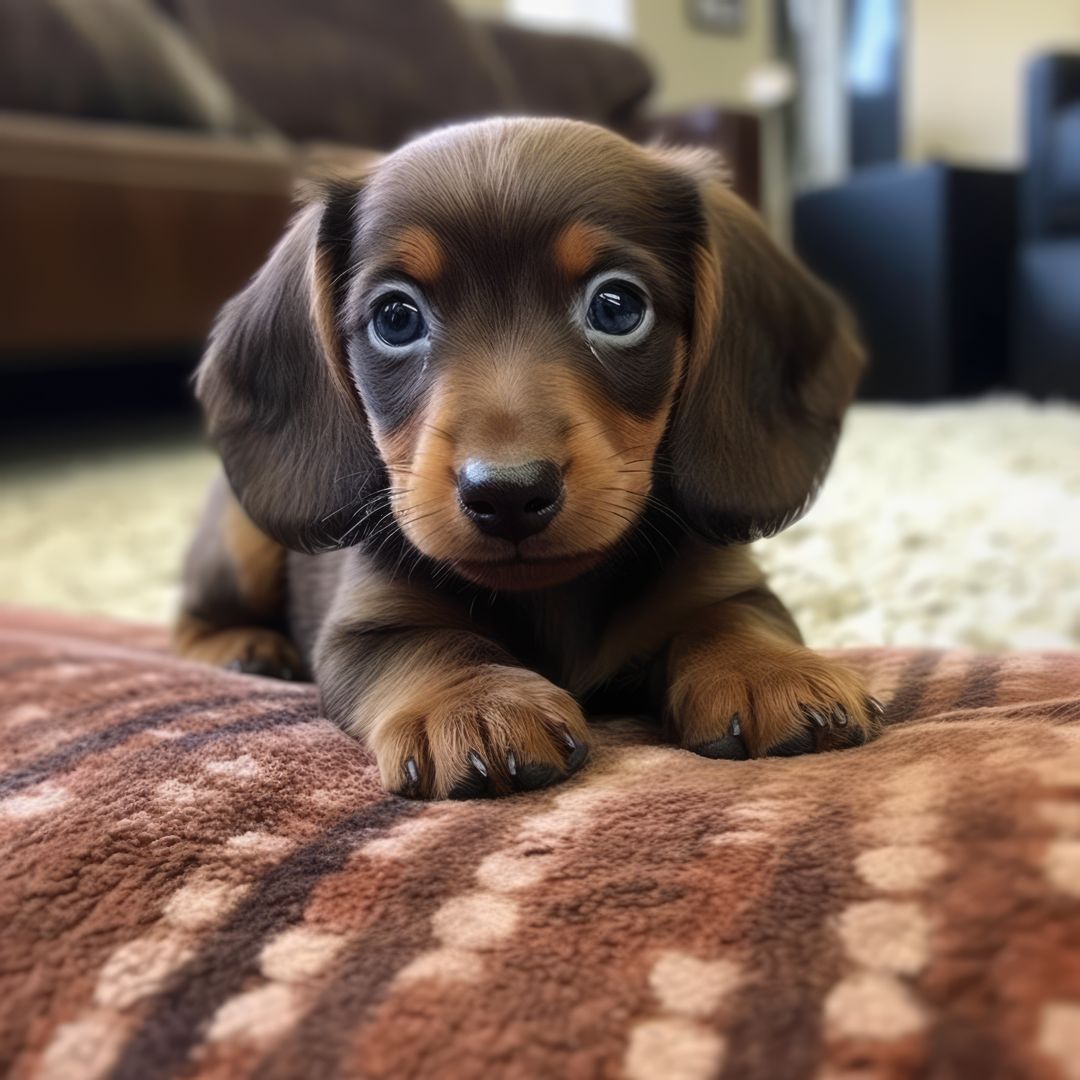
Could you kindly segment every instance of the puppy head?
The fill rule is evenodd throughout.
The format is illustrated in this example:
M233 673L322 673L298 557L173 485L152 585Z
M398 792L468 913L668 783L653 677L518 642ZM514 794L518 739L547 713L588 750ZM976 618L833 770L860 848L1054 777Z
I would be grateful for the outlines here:
M200 371L197 388L234 489L254 521L285 545L311 551L404 534L412 548L476 584L503 589L536 588L568 580L594 565L636 528L650 501L714 542L742 541L780 529L802 511L825 470L862 361L833 298L770 241L756 217L727 191L713 161L644 149L601 129L577 122L529 119L487 122L448 129L407 145L355 181L328 183L298 216L262 271L222 312Z

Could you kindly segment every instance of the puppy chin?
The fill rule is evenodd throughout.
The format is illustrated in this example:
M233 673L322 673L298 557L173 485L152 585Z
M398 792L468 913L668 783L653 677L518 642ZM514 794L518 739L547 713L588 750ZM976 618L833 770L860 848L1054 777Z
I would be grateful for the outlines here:
M508 559L483 561L471 560L449 560L455 573L472 584L495 591L528 591L549 588L567 583L592 569L605 558L605 552L587 552L570 556L550 558L533 558L518 556Z
M482 537L470 524L453 521L433 534L420 535L413 525L402 522L403 532L415 549L434 562L447 567L458 577L476 586L494 591L521 592L546 589L569 583L603 563L622 534L604 539L598 547L566 551L567 542L544 533L526 540L521 547Z

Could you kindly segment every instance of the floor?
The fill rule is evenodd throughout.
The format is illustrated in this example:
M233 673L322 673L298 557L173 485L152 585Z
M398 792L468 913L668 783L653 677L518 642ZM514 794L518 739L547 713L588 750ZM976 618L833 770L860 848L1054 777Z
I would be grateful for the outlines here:
M926 407L858 405L850 415L831 476L817 504L802 522L757 548L776 590L795 612L810 643L824 647L862 644L965 645L979 648L1080 647L1080 408L1061 404L1038 405L1011 397ZM167 621L177 601L179 565L215 460L188 423L100 431L92 438L57 435L6 448L0 481L0 600L154 622Z

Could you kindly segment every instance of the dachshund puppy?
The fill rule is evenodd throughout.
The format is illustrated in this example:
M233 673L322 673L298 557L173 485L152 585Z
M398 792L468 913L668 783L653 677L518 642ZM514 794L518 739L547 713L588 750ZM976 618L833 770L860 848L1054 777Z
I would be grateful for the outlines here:
M880 710L855 673L809 650L743 545L789 525L805 511L828 465L863 362L849 319L831 295L773 243L755 215L727 189L719 165L707 155L643 149L599 127L563 120L513 119L463 125L433 133L374 163L362 176L322 184L248 288L224 307L197 376L197 390L228 477L215 486L190 556L176 642L181 654L246 670L314 675L327 716L372 749L387 789L423 799L496 795L547 786L578 770L589 751L587 712L653 711L677 745L709 758L734 759L830 750L861 744L876 732Z

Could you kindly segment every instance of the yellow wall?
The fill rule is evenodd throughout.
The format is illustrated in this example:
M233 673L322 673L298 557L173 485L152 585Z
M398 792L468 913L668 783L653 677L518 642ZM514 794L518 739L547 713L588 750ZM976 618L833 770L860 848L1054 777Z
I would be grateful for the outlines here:
M1034 53L1047 48L1080 49L1080 2L1076 0L910 0L911 6L905 94L905 156L917 161L938 157L964 163L1013 165L1022 159L1021 91L1023 66Z
M700 30L687 18L682 0L635 0L635 46L651 61L657 81L656 103L664 109L704 103L740 104L743 100L742 87L748 71L770 55L772 33L768 0L747 0L747 17L742 33L735 35L717 34Z
M657 84L652 104L661 108L674 108L703 103L739 104L742 100L742 85L748 70L768 56L771 41L770 0L746 0L747 16L743 32L731 35L710 33L696 28L687 17L683 0L632 0L635 32L632 44L647 58L653 68ZM488 17L500 14L505 8L504 0L456 0L458 8L468 13Z
M456 7L469 14L485 17L494 17L502 14L505 6L503 0L454 0Z

